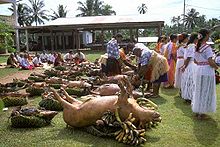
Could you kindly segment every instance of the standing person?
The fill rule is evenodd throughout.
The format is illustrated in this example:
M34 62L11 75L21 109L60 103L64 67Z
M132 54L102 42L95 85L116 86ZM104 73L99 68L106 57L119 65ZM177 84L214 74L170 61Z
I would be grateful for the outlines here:
M164 55L164 52L167 46L168 40L169 39L165 36L164 35L161 41L160 54L163 55Z
M205 113L210 112L215 112L216 110L216 88L215 69L218 69L218 67L212 58L213 56L212 48L207 44L206 45L206 41L210 38L209 37L210 32L209 31L205 29L201 29L198 33L198 43L196 47L195 58L195 62L197 66L195 74L195 92L193 96L192 105L192 111L197 114L196 115L198 119L204 119L207 117Z
M182 67L183 75L182 73L181 90L181 97L187 101L185 102L191 102L193 98L193 94L195 89L195 70L196 66L194 62L194 57L196 45L198 41L198 34L196 33L192 33L190 36L189 40L187 44L187 47L184 54L184 66Z
M107 47L107 53L108 57L106 65L107 72L107 76L114 76L120 74L121 74L121 68L119 48L119 43L121 43L123 36L119 33L117 34L108 42Z
M138 57L138 70L137 68L138 78L141 79L145 78L144 79L152 83L153 83L153 96L151 97L158 97L159 95L159 90L161 82L166 82L167 80L167 74L169 67L166 58L154 51L147 48L144 44L138 43L137 43L134 48L133 50L133 54Z
M181 86L182 72L181 68L184 64L184 53L186 49L186 44L188 41L188 34L184 33L183 33L178 36L179 40L179 45L177 51L177 58L176 67L175 78L174 87L180 89L180 93L181 91Z
M176 34L172 34L170 37L170 41L167 45L167 47L164 52L164 55L168 62L170 69L169 67L168 76L168 81L165 86L167 88L173 88L174 86L175 74L176 58L177 46L176 48L177 36Z
M157 43L155 49L154 50L158 53L160 53L161 46L162 44L162 40L163 36L159 36L161 37L158 37Z

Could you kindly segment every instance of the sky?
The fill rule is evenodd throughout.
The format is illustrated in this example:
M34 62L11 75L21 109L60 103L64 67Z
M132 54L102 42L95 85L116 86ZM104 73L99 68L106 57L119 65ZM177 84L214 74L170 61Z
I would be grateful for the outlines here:
M182 14L183 14L184 0L103 0L105 4L107 4L111 5L116 12L116 15L145 15L148 19L149 17L149 21L154 21L156 20L161 21L165 21L166 24L171 24L171 20L173 16L178 16ZM216 18L220 19L220 0L185 0L186 2L186 12L190 10L191 8L195 8L200 14L201 15L206 15L207 20L208 19L212 18ZM45 9L50 11L52 15L52 13L51 9L52 9L56 11L59 4L64 4L62 5L67 6L68 14L67 12L67 17L76 17L74 16L80 13L77 9L78 5L77 2L80 0L44 0L45 4ZM10 7L10 4L2 4L4 5L0 5L0 14L3 15L11 15L10 11L6 8ZM145 3L148 8L147 13L145 14L139 14L138 10L138 6L139 6L143 3ZM22 0L23 3L29 4L28 0ZM86 0L82 0L80 1L84 1Z

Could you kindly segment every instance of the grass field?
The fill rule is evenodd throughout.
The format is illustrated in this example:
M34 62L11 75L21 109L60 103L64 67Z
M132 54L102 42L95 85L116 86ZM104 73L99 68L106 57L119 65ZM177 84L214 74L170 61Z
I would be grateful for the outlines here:
M149 130L147 133L147 141L144 146L149 147L216 147L220 146L220 107L220 85L217 85L217 112L213 114L210 114L211 119L202 121L195 119L191 110L191 106L183 101L178 95L178 91L175 89L161 89L160 93L161 97L152 99L159 107L158 111L161 115L162 119L162 123L155 129ZM33 146L46 147L50 146L57 147L65 146L66 147L92 146L97 147L104 147L102 146L111 147L124 147L125 145L118 143L113 139L96 137L77 129L73 129L67 128L65 123L62 117L62 112L59 113L53 120L51 125L46 127L33 129L16 129L10 127L10 121L7 119L10 115L12 107L7 112L0 112L0 147L28 147ZM29 106L38 106L38 102L42 99L39 97L29 98ZM87 54L89 59L94 60L100 55L95 56L91 54ZM7 71L9 73L13 71Z

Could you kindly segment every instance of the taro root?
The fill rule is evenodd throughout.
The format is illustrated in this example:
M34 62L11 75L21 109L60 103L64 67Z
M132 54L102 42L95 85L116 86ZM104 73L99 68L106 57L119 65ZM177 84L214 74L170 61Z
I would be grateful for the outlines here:
M17 106L22 106L28 104L26 96L6 96L2 98L3 102L4 102L4 106L6 107Z
M25 108L21 109L20 107L15 109L14 109L11 114L11 123L12 127L19 128L24 128L37 127L41 127L49 125L51 122L51 121L57 113L56 111L50 111L40 110L33 108Z
M65 97L60 96L53 88L52 90L56 99L61 103L64 109L63 112L63 118L66 123L71 126L76 127L84 127L96 124L96 121L101 119L102 115L108 110L114 113L117 108L122 121L123 121L128 117L130 113L132 113L134 118L135 118L135 122L134 123L140 128L145 128L147 123L156 121L160 121L160 117L159 113L153 110L150 110L144 107L139 106L136 101L132 96L131 84L130 83L125 77L119 84L121 91L119 96L105 96L95 97L83 102L74 98L70 97L64 89L62 89L64 93ZM125 88L126 85L126 90Z

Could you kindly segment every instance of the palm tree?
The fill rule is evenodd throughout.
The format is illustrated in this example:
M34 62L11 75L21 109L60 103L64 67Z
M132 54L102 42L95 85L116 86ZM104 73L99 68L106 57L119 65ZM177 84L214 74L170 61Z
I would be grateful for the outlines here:
M172 20L171 18L171 23L174 23L172 24L177 25L178 33L180 31L181 21L182 21L181 16L176 16L178 17L173 16Z
M146 4L142 3L141 6L138 6L138 12L141 14L145 14L146 13L148 8L147 8Z
M109 15L116 14L116 13L113 9L112 11L112 6L108 5L109 4L104 4L104 2L99 0L86 0L86 2L84 2L78 1L77 4L79 5L77 10L81 11L81 13L77 15L76 16L76 17L83 16L94 16L105 15Z
M25 4L17 3L17 12L18 18L17 18L18 20L18 24L21 26L25 26L23 25L29 26L31 25L30 20L28 16L27 8ZM14 15L14 8L12 4L10 8L8 8L11 12L12 10L12 15Z
M55 12L56 11L52 10L53 11L53 15L50 15L52 20L54 20L58 18L65 18L67 14L66 6L64 7L63 5L59 5L57 10L59 11Z
M45 13L49 11L43 9L45 5L44 2L44 0L29 0L29 1L31 5L32 6L28 6L27 4L27 8L28 10L29 16L32 20L33 23L34 21L37 27L38 24L42 24L43 23L44 25L44 21L42 20L49 20L48 17L49 16Z
M86 0L86 2L82 3L84 2L78 1L77 4L80 5L77 9L78 10L82 11L81 12L80 14L76 15L76 17L83 16L93 16L93 8L94 4L93 6L93 0Z
M197 24L197 21L199 14L200 13L195 11L197 10L193 8L185 15L185 19L183 20L185 24L185 25L188 29L190 31L194 29Z
M94 0L93 2L93 6L94 10L93 11L93 15L96 16L100 15L101 11L102 11L102 7L104 2L99 0Z
M112 6L107 4L102 6L101 14L105 16L108 15L116 15L116 13L113 9L112 11Z

